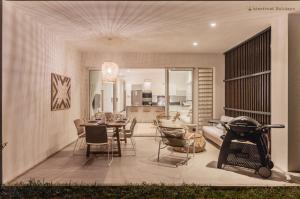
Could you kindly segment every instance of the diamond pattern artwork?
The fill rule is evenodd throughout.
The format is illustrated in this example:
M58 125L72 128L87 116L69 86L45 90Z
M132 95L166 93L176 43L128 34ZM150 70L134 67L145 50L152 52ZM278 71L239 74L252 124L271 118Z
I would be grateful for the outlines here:
M54 111L58 110L62 110L70 108L71 102L71 78L63 76L57 74L51 73L51 110Z

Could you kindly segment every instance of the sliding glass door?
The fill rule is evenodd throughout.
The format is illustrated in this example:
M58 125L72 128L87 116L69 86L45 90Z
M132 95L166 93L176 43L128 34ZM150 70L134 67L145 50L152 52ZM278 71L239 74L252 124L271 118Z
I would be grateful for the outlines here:
M169 69L167 74L168 83L167 88L168 86L168 94L167 92L168 98L168 103L167 101L168 108L167 108L169 116L175 116L176 114L180 114L180 119L188 123L192 123L193 119L192 117L193 115L192 109L193 103L193 69Z
M180 119L187 123L192 123L193 119L193 69L187 69L182 68L178 69L133 69L121 70L118 79L114 84L110 83L106 83L102 81L102 74L100 70L90 70L90 77L89 102L90 106L90 117L92 118L97 112L123 112L127 107L134 106L138 106L142 107L146 106L151 107L163 107L167 115L174 116L180 113ZM146 94L151 92L150 102L145 103L146 98L140 97L137 104L133 95L135 93ZM146 121L144 117L142 121Z
M94 116L96 113L101 112L102 112L103 108L103 91L102 76L101 71L92 70L94 71L89 71L89 113L90 117Z
M125 110L125 104L124 102L125 98L125 94L124 81L120 79L119 79L114 83L107 83L102 81L102 74L100 70L90 70L89 73L89 102L90 118L94 117L96 113L101 112L120 112Z

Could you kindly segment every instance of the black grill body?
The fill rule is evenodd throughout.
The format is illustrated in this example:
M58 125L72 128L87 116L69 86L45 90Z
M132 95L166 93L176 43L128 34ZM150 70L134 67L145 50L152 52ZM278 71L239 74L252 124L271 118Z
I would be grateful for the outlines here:
M270 158L269 149L269 145L268 140L266 134L270 128L284 128L284 125L262 125L254 119L245 116L241 116L233 119L233 120L226 124L225 123L221 123L227 132L225 136L220 150L217 167L221 168L226 165L238 166L253 169L261 176L265 178L270 177L272 173L271 170L274 165Z

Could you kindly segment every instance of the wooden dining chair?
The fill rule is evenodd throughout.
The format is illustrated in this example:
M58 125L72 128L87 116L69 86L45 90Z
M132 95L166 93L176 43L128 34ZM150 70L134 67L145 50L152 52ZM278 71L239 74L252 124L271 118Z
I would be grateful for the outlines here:
M86 126L86 139L87 149L86 156L89 157L91 150L91 146L106 146L107 150L108 165L110 166L113 160L114 140L114 138L110 137L108 137L106 125L98 125L94 126ZM111 153L111 157L110 155Z

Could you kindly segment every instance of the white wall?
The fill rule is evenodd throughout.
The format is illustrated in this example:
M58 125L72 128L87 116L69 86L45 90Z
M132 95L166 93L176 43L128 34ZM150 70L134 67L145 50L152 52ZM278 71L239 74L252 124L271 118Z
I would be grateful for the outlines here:
M288 79L289 83L288 88L288 124L289 128L288 139L288 171L300 171L300 121L299 123L300 117L300 104L299 106L300 98L300 14L296 15L289 15L288 26L288 49L289 53L288 58Z
M76 136L76 130L73 123L73 120L87 114L87 105L84 100L87 93L81 89L86 88L86 82L85 69L81 67L81 53L67 46L42 24L35 23L33 19L29 18L25 15L11 6L9 2L3 2L3 52L2 56L3 62L3 101L2 105L3 109L3 142L9 142L3 153L3 181L6 182L11 180L24 172L30 168L75 140ZM50 106L50 83L51 81L50 76L51 72L67 76L71 78L71 108L66 110L58 111L51 111Z
M224 112L223 108L225 103L225 92L223 80L224 80L224 69L225 62L223 54L199 54L171 53L117 53L113 54L107 53L86 52L82 54L82 65L88 68L101 68L101 64L105 61L112 60L116 63L122 68L153 68L172 67L176 68L180 67L211 68L215 68L215 78L214 113L214 117L217 118L221 116ZM194 98L194 115L197 116L197 98ZM196 116L193 120L197 121ZM197 91L197 86L194 91Z
M286 171L288 170L288 116L288 15L283 15L273 19L271 26L271 89L271 123L274 124L278 123L286 125L284 129L272 129L272 133L271 137L272 143L272 152L271 156L276 166Z

